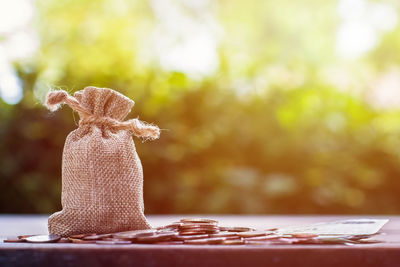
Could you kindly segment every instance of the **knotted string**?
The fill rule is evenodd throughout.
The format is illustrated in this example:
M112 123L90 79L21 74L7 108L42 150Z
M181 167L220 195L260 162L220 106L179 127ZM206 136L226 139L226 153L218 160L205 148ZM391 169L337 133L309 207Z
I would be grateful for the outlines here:
M45 105L50 111L55 111L64 103L70 106L73 110L78 112L80 115L80 125L87 124L92 124L94 123L103 125L107 125L110 129L115 131L122 130L127 130L132 132L135 136L151 140L158 139L160 134L160 130L157 126L145 123L137 119L133 119L125 121L119 121L115 119L108 117L102 117L94 115L83 107L75 97L69 95L66 91L62 90L58 90L54 91L50 91L47 95Z

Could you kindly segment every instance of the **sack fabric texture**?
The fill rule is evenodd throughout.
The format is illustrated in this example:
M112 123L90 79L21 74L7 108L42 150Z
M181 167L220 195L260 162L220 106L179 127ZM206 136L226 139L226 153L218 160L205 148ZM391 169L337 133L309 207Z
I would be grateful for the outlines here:
M143 190L143 174L141 162L139 158L131 134L144 139L155 139L159 137L160 131L157 126L147 124L136 119L123 121L134 105L134 101L111 89L91 87L87 87L71 96L63 90L50 91L47 96L45 105L52 111L58 109L60 105L65 103L80 115L79 127L68 135L64 148L62 162L62 210L51 215L48 220L49 233L64 236L88 233L110 233L131 230L151 228L144 215Z

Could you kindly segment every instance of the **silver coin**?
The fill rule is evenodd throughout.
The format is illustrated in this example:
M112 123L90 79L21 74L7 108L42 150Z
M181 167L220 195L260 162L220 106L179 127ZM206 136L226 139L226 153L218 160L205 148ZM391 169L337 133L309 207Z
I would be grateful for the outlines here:
M62 238L58 235L34 235L36 236L32 236L25 238L26 241L32 243L49 243L56 242Z

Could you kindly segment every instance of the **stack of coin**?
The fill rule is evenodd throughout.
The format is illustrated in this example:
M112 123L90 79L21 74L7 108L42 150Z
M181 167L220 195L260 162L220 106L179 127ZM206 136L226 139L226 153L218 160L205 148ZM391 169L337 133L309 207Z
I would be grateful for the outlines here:
M181 223L178 227L179 234L182 235L190 235L209 234L214 234L219 232L218 222L214 220L208 219L183 219L182 218Z
M67 243L88 244L111 245L148 244L177 245L274 245L297 244L360 244L376 242L372 240L364 240L372 236L371 235L355 236L319 236L315 234L300 233L296 234L283 234L279 233L277 228L265 230L257 230L247 227L229 227L219 226L217 220L197 218L187 218L156 229L126 231L117 233L95 234L97 233L73 235L67 238L62 238L57 235L27 235L7 238L4 242L56 243Z

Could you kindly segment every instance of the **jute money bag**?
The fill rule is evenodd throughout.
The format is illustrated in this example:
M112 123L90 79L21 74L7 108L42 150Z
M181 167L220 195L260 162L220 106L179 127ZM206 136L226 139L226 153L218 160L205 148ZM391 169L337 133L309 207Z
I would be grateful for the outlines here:
M157 126L147 124L136 119L123 121L134 105L134 101L115 91L106 88L87 87L71 96L63 90L50 91L47 96L45 105L52 111L57 110L61 104L67 104L80 115L79 127L70 133L66 139L62 159L62 210L51 215L48 220L48 226L50 234L58 234L62 236L84 233L109 233L130 230L151 228L144 215L143 190L143 174L141 162L136 151L132 135L146 139L155 139L159 137L160 131Z

